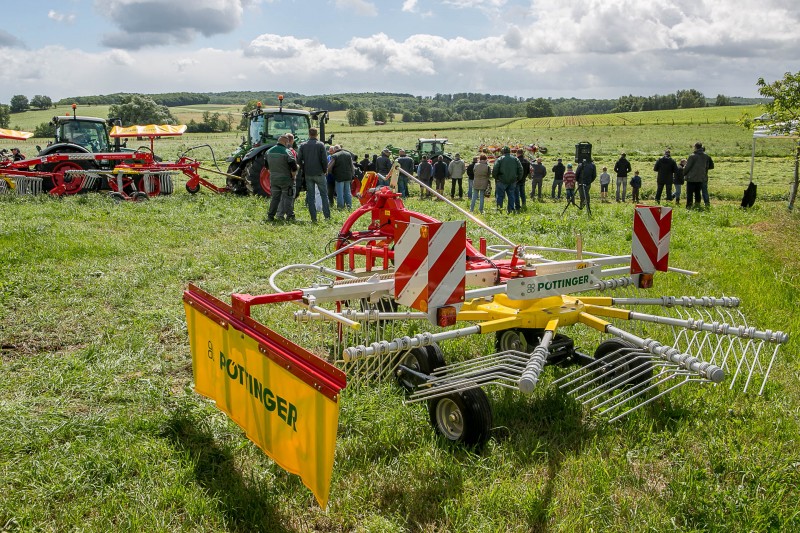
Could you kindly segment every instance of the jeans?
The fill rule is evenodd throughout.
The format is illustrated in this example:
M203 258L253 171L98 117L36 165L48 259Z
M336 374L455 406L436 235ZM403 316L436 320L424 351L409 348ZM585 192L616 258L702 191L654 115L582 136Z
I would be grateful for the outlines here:
M589 201L589 197L591 185L591 183L581 184L583 183L577 183L576 186L579 192L580 204L582 206L586 205Z
M472 192L470 212L474 212L475 204L476 204L476 200L480 199L479 206L479 212L483 214L484 207L485 193L485 189L480 190L478 189L473 189Z
M626 200L627 186L627 177L618 176L616 180L616 201L618 202ZM621 190L621 196L620 193L620 188Z
M409 194L408 187L408 178L402 174L398 179L398 193L401 194L402 198L408 198Z
M496 198L498 209L502 209L504 199L507 195L508 199L507 209L508 213L514 212L516 200L516 189L517 191L516 183L510 184L505 184L499 181L496 181Z
M542 178L532 178L532 192L531 197L537 196L540 201L542 198L542 185L543 181ZM536 192L538 188L538 193Z
M674 192L673 199L674 199L676 203L681 201L680 200L682 187L682 184L676 184L678 183L674 184Z
M552 185L551 195L551 199L561 199L563 180L555 180L554 178ZM557 196L556 193L556 186L558 190Z
M517 182L517 186L515 204L515 209L519 209L526 206L525 183L524 181L522 182Z
M335 184L336 193L337 207L341 209L346 206L348 209L352 209L352 200L351 193L350 189L351 183L350 181L336 181Z
M468 191L467 195L469 199L472 199L473 193L473 185L474 179L468 179Z
M321 198L323 215L326 219L330 218L330 207L327 192L327 184L325 175L317 176L306 176L306 201L312 221L316 221L317 218L315 186L319 193Z

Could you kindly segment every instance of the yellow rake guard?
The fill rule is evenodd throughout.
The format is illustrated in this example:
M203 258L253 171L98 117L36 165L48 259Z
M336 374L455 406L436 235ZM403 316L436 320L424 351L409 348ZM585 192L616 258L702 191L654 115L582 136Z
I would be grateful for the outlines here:
M303 482L314 494L320 506L325 509L328 501L334 458L339 409L339 392L347 385L344 373L306 350L282 337L249 317L191 284L183 296L191 349L196 392L213 400L218 408L230 416L263 451L285 470L300 476Z

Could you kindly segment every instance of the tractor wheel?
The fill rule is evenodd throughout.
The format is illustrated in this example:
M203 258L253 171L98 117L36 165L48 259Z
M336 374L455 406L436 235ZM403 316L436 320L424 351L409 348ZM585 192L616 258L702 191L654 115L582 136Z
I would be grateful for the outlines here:
M240 177L239 179L230 177L226 177L226 187L235 194L242 195L248 195L248 190L246 186L246 175L241 175L239 165L231 163L227 170L227 174L235 175Z
M428 406L430 421L434 428L450 441L457 442L470 446L481 447L489 438L492 425L492 411L487 397L484 391L478 388L463 391L429 401Z
M82 190L84 180L84 176L79 176L63 174L63 182L65 189L65 194L76 194ZM64 161L55 165L52 171L54 174L63 173L66 171L77 170L83 170L83 167L79 164L73 161Z
M436 345L434 350L427 350L435 347L433 346L414 348L403 354L399 359L398 364L417 372L428 375L437 369L445 365L444 357L440 349ZM419 384L419 379L412 375L404 373L402 369L398 367L396 376L399 384L408 392L413 391Z
M268 196L261 187L261 183L260 176L252 176L255 165L254 160L246 162L242 171L242 177L244 178L247 190L250 194L258 196Z
M638 386L649 382L653 376L653 369L651 364L636 360L636 356L629 352L637 348L634 345L622 339L612 338L601 342L594 354L595 361L605 357L602 368L603 378L606 384L615 388L630 386Z
M199 181L195 187L191 187L188 181L185 186L187 192L193 195L200 191L201 186Z

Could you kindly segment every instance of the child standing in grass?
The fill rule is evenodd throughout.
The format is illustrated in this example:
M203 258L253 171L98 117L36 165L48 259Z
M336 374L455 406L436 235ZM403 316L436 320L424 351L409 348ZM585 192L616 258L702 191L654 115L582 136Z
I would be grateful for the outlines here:
M574 197L575 190L576 184L576 175L574 171L571 163L567 165L567 168L563 176L563 184L565 189L566 199L568 204L570 203L575 204Z
M639 193L640 189L642 185L642 180L639 174L639 170L636 170L633 177L631 178L630 183L632 190L632 202L640 202Z

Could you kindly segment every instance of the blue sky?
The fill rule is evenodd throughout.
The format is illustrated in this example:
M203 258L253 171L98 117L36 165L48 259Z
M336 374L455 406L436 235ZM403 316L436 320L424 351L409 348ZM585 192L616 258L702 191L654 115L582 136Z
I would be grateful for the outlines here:
M756 79L773 80L800 69L796 46L800 39L800 9L796 0L495 0L411 0L389 1L367 0L276 1L266 0L0 0L4 15L0 43L5 66L0 72L0 103L7 103L14 94L50 96L53 100L71 96L125 92L273 90L311 94L382 91L429 95L437 93L474 92L530 97L614 98L629 94L651 96L694 87L707 95L757 96Z

